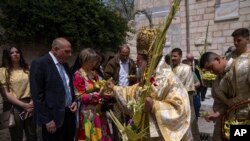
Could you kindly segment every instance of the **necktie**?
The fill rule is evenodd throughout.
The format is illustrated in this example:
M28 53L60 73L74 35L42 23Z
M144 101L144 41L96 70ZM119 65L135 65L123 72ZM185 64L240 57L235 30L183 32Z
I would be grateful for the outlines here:
M64 73L64 69L62 65L58 63L59 68L59 72L62 79L65 91L65 105L66 107L70 105L72 100L71 94L68 86L67 85L66 77L65 77Z

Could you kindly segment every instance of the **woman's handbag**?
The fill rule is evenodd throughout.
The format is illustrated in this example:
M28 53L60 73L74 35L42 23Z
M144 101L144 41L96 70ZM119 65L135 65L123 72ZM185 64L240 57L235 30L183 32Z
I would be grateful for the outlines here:
M14 111L13 107L8 111L4 112L0 114L0 130L5 129L11 127L15 125Z

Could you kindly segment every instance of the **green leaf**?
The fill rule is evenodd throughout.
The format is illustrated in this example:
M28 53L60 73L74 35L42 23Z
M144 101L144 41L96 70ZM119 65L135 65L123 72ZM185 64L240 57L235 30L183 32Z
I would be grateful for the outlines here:
M73 1L62 0L1 0L0 5L2 12L0 16L0 26L6 31L0 36L0 40L2 43L9 42L21 42L25 43L41 41L46 41L46 44L50 44L53 39L59 36L69 38L73 46L79 48L81 46L94 46L97 48L115 48L119 45L125 42L126 32L128 29L126 20L118 15L98 0L71 0Z

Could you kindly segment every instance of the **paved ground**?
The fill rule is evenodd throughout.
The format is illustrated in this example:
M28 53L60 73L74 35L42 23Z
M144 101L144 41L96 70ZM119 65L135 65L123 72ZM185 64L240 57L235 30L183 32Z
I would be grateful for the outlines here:
M206 135L204 136L209 135L211 138L214 128L214 123L212 122L208 122L204 120L206 119L202 118L199 118L198 121L199 130L202 136L204 132ZM212 111L213 98L211 96L211 90L209 87L208 90L206 94L206 98L205 101L202 101L201 105L202 104L200 112L201 111L208 111L208 112ZM209 141L212 139L210 138L206 139L208 140L201 140L204 141Z
M208 136L206 135L212 136L213 131L214 127L214 124L211 122L206 122L203 118L199 118L198 121L199 129L201 133L204 136ZM211 96L211 91L209 88L206 95L206 97L205 101L202 102L201 111L211 111L212 109L213 100ZM0 130L0 141L10 141L10 137L9 134L8 129L3 129L5 130ZM0 95L0 114L2 111L2 99ZM210 141L211 139L207 138L209 139L205 139L201 141ZM23 140L25 141L25 139Z

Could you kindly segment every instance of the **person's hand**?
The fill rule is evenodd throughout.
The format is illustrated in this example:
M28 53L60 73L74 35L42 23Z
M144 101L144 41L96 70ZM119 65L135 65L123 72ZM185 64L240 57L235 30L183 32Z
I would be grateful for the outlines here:
M34 107L33 108L33 104L27 103L23 103L21 107L26 111L28 112L32 112Z
M26 112L28 113L27 117L32 117L33 116L33 112Z
M71 112L75 112L77 109L77 104L78 103L74 102L69 106Z
M115 86L112 80L108 80L106 81L106 85L109 89L113 90L114 86Z
M33 115L34 105L33 106L33 102L32 99L29 103L29 105L32 105L33 107L31 110L30 108L28 112L27 110L27 117L31 117Z
M29 108L27 111L27 112L32 113L34 109L33 101L31 101L28 103L30 107L31 106L33 108Z
M105 92L104 87L101 87L99 92L100 96L103 96Z
M100 93L100 96L104 98L109 98L114 97L114 91L110 90L111 89L107 89L101 92L103 93Z
M151 112L152 110L153 103L153 99L150 97L146 97L145 102L144 110L147 112Z
M57 128L56 129L56 125L53 119L52 121L51 121L47 123L46 124L47 131L52 134L56 132Z
M157 97L157 93L153 92L150 94L150 97L154 98Z
M32 100L28 103L31 105L33 105L33 100Z
M213 121L217 119L220 115L220 113L218 112L214 112L212 113L208 113L210 114L206 116L205 119L207 122Z
M135 81L136 79L136 75L128 75L128 77L127 77L129 81Z

